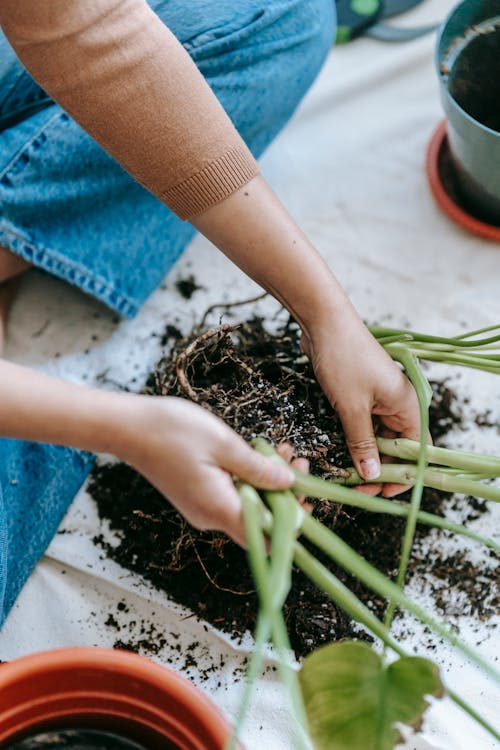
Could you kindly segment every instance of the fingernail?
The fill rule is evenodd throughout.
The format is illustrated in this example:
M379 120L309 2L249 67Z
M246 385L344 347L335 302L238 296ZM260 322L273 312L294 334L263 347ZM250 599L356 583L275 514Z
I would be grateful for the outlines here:
M276 465L273 469L273 480L278 484L286 484L291 485L295 480L295 476L292 470L284 466L280 465Z
M369 480L376 479L380 474L380 465L378 461L372 458L364 459L360 461L362 471L362 475L365 480Z

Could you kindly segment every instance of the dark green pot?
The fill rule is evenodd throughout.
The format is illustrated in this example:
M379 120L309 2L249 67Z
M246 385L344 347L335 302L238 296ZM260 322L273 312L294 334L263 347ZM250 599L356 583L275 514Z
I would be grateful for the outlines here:
M436 53L436 63L441 85L441 96L448 123L448 139L453 160L457 184L465 204L476 217L495 226L500 226L500 0L463 0L449 15L441 28Z

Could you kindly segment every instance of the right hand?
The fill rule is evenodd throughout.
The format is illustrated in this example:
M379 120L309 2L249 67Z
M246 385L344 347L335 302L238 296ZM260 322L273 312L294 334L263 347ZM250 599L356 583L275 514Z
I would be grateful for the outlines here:
M333 407L338 411L345 432L347 445L357 472L365 481L372 482L380 475L380 460L375 433L375 424L385 436L420 439L420 415L417 395L409 379L378 343L360 319L349 301L346 299L341 313L317 324L313 331L303 331L301 342L302 348L310 359L318 381ZM405 485L376 483L359 486L357 489L368 494L378 494L381 490L384 497L392 497L408 489Z
M239 435L234 432L221 420L202 408L183 399L171 397L133 396L127 398L131 407L127 412L126 438L117 455L135 468L169 500L195 528L202 530L218 530L226 533L241 546L245 546L245 537L241 501L233 483L233 476L258 488L279 490L291 487L294 480L293 473L285 466L252 450Z

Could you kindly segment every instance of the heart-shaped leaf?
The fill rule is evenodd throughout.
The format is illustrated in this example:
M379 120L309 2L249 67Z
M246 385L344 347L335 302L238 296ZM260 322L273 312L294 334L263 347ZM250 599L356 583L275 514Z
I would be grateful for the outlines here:
M442 696L443 690L436 665L428 660L418 657L403 657L388 664L365 643L349 641L331 644L316 650L305 659L299 674L300 683L313 742L317 750L392 750L400 738L395 722L417 727L420 723L422 716L428 704L424 695Z

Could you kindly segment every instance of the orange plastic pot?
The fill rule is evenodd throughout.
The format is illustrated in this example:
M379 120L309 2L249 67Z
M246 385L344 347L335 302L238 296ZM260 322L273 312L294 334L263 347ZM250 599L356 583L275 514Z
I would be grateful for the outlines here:
M0 747L7 748L15 741L53 729L83 728L114 732L151 750L223 750L232 729L220 712L201 691L180 675L143 657L123 651L94 648L70 648L44 652L21 658L0 666Z

